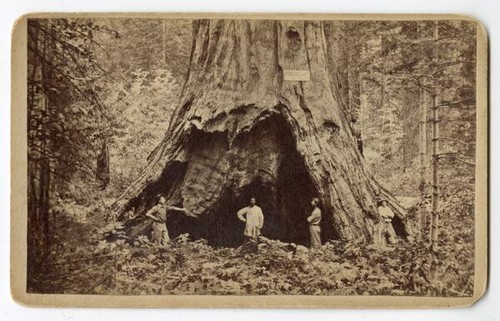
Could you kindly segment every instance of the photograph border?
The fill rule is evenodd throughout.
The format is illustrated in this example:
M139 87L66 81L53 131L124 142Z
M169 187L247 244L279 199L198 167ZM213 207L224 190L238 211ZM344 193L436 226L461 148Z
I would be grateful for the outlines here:
M487 33L483 25L475 18L464 15L432 14L300 14L222 13L32 13L24 15L17 20L12 31L11 66L11 256L11 295L17 303L30 306L51 307L194 307L286 308L429 308L470 306L485 294L487 287L488 261L488 132L488 50ZM388 296L356 295L346 296L278 295L264 295L260 296L248 295L141 295L137 296L119 295L33 294L26 291L27 253L27 100L27 21L31 18L102 18L187 19L248 19L271 20L382 20L390 21L433 20L465 20L477 22L476 111L475 227L475 256L474 291L471 297L450 298L446 297Z

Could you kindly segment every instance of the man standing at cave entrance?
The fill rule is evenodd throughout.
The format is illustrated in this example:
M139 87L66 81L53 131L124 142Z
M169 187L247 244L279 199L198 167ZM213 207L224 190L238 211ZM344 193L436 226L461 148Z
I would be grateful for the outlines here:
M264 223L264 216L261 208L256 205L256 201L255 197L250 197L250 205L238 211L237 214L238 218L245 223L244 235L249 238L250 241L257 243L259 235Z
M321 246L321 230L320 226L321 216L321 211L319 207L318 208L319 202L319 198L313 198L311 202L313 209L310 216L306 217L309 224L310 236L311 240L310 243L310 248L317 248Z
M392 221L394 217L393 211L387 206L387 202L385 199L381 199L379 202L378 212L380 217L380 222L379 224L380 228L379 232L382 240L392 245L396 244L396 235L394 229L392 225Z
M188 211L186 209L167 205L164 197L160 195L158 197L158 203L148 211L145 215L150 218L154 220L152 227L152 235L154 243L159 244L163 246L167 244L170 240L168 230L166 225L167 219L167 210L174 210L183 212L189 215Z

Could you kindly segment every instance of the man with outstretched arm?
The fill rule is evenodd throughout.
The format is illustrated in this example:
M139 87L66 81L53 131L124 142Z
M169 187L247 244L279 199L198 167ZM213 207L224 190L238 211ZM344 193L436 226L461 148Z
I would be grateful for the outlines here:
M166 225L167 221L167 210L174 210L179 211L191 216L191 215L186 209L173 206L166 205L165 199L163 196L159 196L157 205L151 208L145 215L150 218L154 220L152 227L152 232L153 242L165 246L170 240L168 230Z

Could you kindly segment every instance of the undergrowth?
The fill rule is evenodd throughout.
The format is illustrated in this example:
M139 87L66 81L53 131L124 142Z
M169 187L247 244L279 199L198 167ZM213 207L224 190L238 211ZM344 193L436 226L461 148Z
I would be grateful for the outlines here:
M473 276L472 249L465 247L444 232L442 245L437 256L431 255L425 243L400 241L394 248L379 248L363 243L332 241L315 250L310 250L302 246L263 238L256 248L248 244L235 248L213 248L204 240L190 240L187 234L180 235L163 248L154 244L144 236L131 240L120 232L121 223L95 224L102 219L90 210L85 213L87 218L81 221L63 211L59 217L51 253L39 269L36 277L30 281L28 290L32 292L55 293L135 295L196 294L256 295L260 294L363 295L470 296L473 290ZM105 237L111 233L119 236L118 240L108 242Z

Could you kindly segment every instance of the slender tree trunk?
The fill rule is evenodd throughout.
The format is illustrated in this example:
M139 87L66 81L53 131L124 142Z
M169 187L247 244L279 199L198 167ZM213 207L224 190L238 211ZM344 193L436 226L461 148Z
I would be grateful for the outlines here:
M439 175L438 171L439 169L439 119L439 101L437 91L435 87L433 95L433 114L432 147L433 151L432 172L432 176L433 180L432 185L433 189L431 229L430 233L431 235L431 244L433 252L436 252L438 248L439 228L439 217L440 213L439 200L440 196ZM434 32L434 39L438 40L438 25L435 21ZM435 62L437 62L437 52L434 55Z
M350 128L350 116L347 109L340 103L338 84L327 65L331 59L323 23L310 21L199 20L194 22L193 43L188 74L179 105L172 118L164 140L151 155L149 163L140 176L115 203L114 212L120 213L131 207L146 203L145 209L153 204L157 194L165 195L168 203L183 206L200 218L195 224L213 225L216 233L239 233L235 216L236 210L246 205L250 195L256 196L267 217L263 232L270 237L279 237L284 230L291 230L303 236L287 235L290 240L308 236L304 213L310 212L310 197L319 196L322 202L324 235L325 239L332 238L369 240L376 213L377 198L383 196L389 199L390 205L401 219L405 213L389 192L385 190L367 173ZM281 222L290 222L288 226L281 226Z
M385 71L382 76L381 87L381 91L380 108L382 115L381 120L382 118L381 125L381 132L382 142L380 145L381 150L380 155L389 160L392 156L391 147L391 142L390 131L387 126L389 122L389 113L386 107L386 79L387 79Z
M438 171L439 169L439 103L438 98L436 94L434 94L433 99L433 136L432 140L433 144L433 151L432 174L433 183L432 184L433 188L432 209L431 234L431 238L432 250L436 251L438 247L439 225L440 206L439 201L440 196L439 175Z
M420 96L419 104L420 106L419 147L419 178L420 204L418 220L417 224L418 230L418 240L423 240L426 225L427 211L426 205L427 187L427 123L428 125L427 117L426 93L422 89Z
M31 93L28 98L28 181L29 187L28 204L28 255L29 267L28 274L32 275L40 269L50 251L50 237L51 219L50 214L51 190L53 183L53 165L50 152L52 145L49 119L53 102L48 92L52 85L53 73L48 64L53 59L52 55L56 45L55 40L39 30L38 24L42 24L50 32L53 28L52 21L45 21L27 26L30 46L28 65L29 74L28 83Z
M38 255L37 253L40 246L35 233L38 220L38 211L37 207L38 203L38 199L37 164L35 159L39 158L38 153L35 149L30 148L28 151L28 237L28 275L31 275L34 271ZM28 37L33 49L28 54L28 91L28 138L33 147L38 132L33 110L40 100L39 83L40 65L35 54L39 49L39 33L37 29L33 28L29 28Z
M164 20L162 20L162 59L164 66L167 66L167 58L166 41L166 33L167 35L166 21Z
M424 241L427 222L427 216L428 214L426 200L428 189L427 164L428 164L427 152L428 146L427 142L428 138L427 135L428 123L428 96L426 90L427 89L419 88L419 145L419 181L420 203L421 205L419 209L417 224L418 232L417 239L420 241ZM419 38L423 35L425 35L425 25L419 25ZM424 44L421 44L419 50L422 57L425 50Z
M97 157L97 163L96 174L98 180L100 184L101 189L106 189L110 182L110 158L109 147L108 142L106 136L103 140L101 148Z
M29 35L32 46L31 57L29 68L31 77L28 79L32 94L28 97L29 117L29 125L30 148L28 154L29 195L28 238L29 249L28 256L29 266L28 275L39 269L48 251L49 217L49 204L51 179L50 166L50 160L48 156L48 142L46 120L49 109L49 100L44 90L48 85L47 80L48 74L43 61L40 61L39 56L46 57L50 51L51 43L49 39L41 34L37 28L30 26Z

